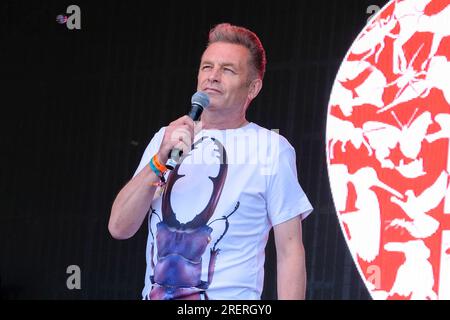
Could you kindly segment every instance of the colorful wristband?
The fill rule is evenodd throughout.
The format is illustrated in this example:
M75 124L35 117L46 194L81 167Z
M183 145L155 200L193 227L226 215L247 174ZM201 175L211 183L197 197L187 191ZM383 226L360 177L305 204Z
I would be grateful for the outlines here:
M154 163L153 159L153 157L149 163L149 165L152 171L159 177L162 175L162 172L156 167Z
M167 167L160 162L157 154L156 153L152 159L154 164L156 168L164 174L168 169L167 168Z
M157 155L154 155L150 161L149 164L149 166L154 173L160 178L160 182L152 185L160 186L164 185L166 181L165 182L164 174L168 169L163 165L160 163Z

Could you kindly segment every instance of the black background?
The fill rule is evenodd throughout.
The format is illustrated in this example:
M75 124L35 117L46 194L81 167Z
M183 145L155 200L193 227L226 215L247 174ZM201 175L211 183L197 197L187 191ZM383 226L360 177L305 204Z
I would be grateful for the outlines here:
M155 131L187 112L195 88L198 63L205 46L209 29L217 23L228 22L248 27L259 35L267 51L268 63L263 90L249 109L248 119L270 129L278 129L296 149L299 180L316 211L303 223L308 278L307 299L370 299L350 256L335 214L327 176L325 150L325 130L328 100L337 70L349 47L365 25L370 15L366 9L371 5L383 6L387 1L371 0L274 1L227 1L219 2L205 1L169 1L161 2L139 1L38 1L34 2L2 1L0 7L1 146L0 220L0 295L4 299L140 299L145 270L146 224L131 240L121 241L113 240L107 230L110 208L117 193L133 174L145 148ZM274 247L272 237L267 247L266 276L263 299L276 299ZM81 8L81 30L70 30L56 22L56 15L65 13L71 3ZM81 290L69 290L66 285L68 265L78 265L81 269Z

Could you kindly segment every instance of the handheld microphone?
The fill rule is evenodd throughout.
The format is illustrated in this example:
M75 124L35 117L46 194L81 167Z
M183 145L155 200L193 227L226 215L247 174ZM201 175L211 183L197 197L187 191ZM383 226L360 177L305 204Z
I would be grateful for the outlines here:
M191 109L188 115L191 119L195 121L199 120L200 116L204 109L208 107L210 102L207 94L201 91L199 91L192 95L191 102ZM173 170L178 163L181 156L182 156L183 151L177 148L171 150L170 156L165 165L169 170Z

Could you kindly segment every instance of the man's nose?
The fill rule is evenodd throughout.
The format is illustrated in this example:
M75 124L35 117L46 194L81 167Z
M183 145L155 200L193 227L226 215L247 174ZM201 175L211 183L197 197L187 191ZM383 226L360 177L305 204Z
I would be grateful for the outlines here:
M212 82L220 82L221 73L220 68L215 67L215 68L212 69L209 75L208 80Z

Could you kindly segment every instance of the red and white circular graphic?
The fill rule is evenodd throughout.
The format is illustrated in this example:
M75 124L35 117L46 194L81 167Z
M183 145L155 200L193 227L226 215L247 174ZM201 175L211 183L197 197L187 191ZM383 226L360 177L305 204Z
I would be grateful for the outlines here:
M329 101L326 135L328 171L336 212L349 249L363 280L373 299L450 299L450 189L449 185L450 157L450 0L393 0L386 5L368 24L352 45L338 72Z

